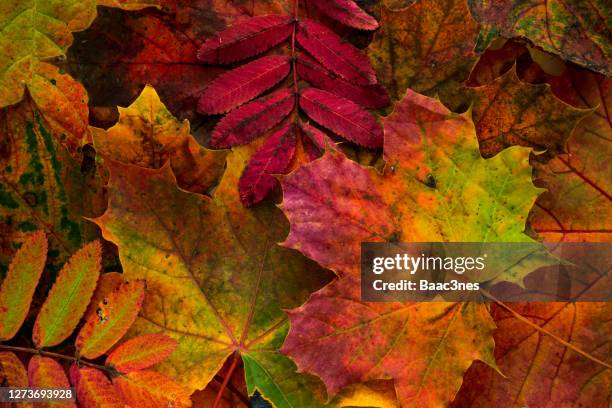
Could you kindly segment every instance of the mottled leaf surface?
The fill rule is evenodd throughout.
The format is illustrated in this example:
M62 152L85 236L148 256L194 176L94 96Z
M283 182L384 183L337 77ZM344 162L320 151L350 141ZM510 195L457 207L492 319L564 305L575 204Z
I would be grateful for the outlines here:
M192 194L178 188L170 168L166 166L159 170L151 170L115 163L111 163L110 198L109 210L95 222L102 228L104 237L117 244L125 275L129 279L147 279L147 297L141 313L130 334L162 333L177 340L180 346L169 358L158 365L159 371L178 380L190 390L203 388L215 375L229 356L238 351L245 364L245 370L256 370L263 375L246 377L250 393L257 389L280 407L316 404L322 393L314 378L295 374L293 363L276 351L281 344L289 326L282 308L294 307L325 282L327 275L296 252L274 245L287 233L282 214L270 203L247 211L240 202L237 184L250 152L242 147L231 152L223 180L212 198Z
M180 187L198 193L206 193L220 175L225 163L225 154L206 149L200 145L190 133L190 126L187 120L179 121L168 111L152 86L146 86L138 98L128 107L119 109L119 122L107 130L92 128L95 149L102 155L114 160L150 168L159 168L168 161L176 174Z
M30 360L28 366L28 371L29 387L40 388L69 388L70 384L63 368L57 361L51 358L35 355ZM37 406L44 408L71 407L76 408L75 402L38 402Z
M551 154L565 151L567 140L579 120L590 112L576 109L559 100L550 90L548 85L532 85L519 80L515 68L511 70L490 84L474 89L474 100L472 108L472 115L480 145L480 150L484 157L491 157L506 147L517 145L531 147L538 151L549 150Z
M610 4L604 0L570 2L559 0L539 0L528 2L505 0L486 1L482 0L469 0L470 10L475 19L482 25L480 36L479 47L484 47L498 35L509 37L525 37L546 51L557 54L573 62L609 76L612 72L610 61L612 56L610 26L611 11Z
M142 304L144 296L144 281L134 280L122 284L98 305L95 315L88 316L76 339L75 344L80 355L86 358L93 359L107 352L127 331L134 322Z
M331 153L282 179L284 200L281 206L291 223L291 231L284 245L297 249L338 273L341 278L312 296L306 304L290 312L291 329L282 350L297 363L299 369L320 375L332 395L344 386L358 381L393 378L400 403L410 406L438 406L448 403L459 389L463 375L474 360L482 360L493 366L493 322L486 306L479 304L430 303L426 304L376 303L360 303L358 286L360 243L376 241L473 241L524 242L530 240L523 232L526 216L540 191L532 185L527 149L519 147L508 148L492 159L486 160L480 156L474 126L467 114L459 115L451 113L436 100L409 91L393 113L385 119L385 158L389 167L383 177L371 169L363 168L340 155ZM322 349L331 351L322 355Z
M128 374L114 378L113 383L119 394L128 405L135 407L152 408L164 406L182 408L191 406L191 401L188 394L177 384L169 378L155 371L143 370L128 373Z
M125 404L121 399L115 390L110 381L102 372L94 368L85 366L79 367L72 365L69 372L70 382L76 390L76 396L79 403L85 408L124 408Z
M380 21L381 27L366 51L380 79L395 100L402 98L407 88L432 97L438 95L445 104L453 109L469 107L460 91L462 84L468 77L477 55L473 50L477 34L477 25L470 15L465 0L425 0L416 2L408 7L393 11L383 7Z

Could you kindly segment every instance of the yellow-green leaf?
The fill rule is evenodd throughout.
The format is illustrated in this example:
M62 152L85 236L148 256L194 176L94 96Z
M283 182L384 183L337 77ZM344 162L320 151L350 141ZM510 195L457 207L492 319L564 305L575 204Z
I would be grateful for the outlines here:
M18 331L27 315L34 292L44 267L47 254L47 243L46 236L41 230L28 236L24 241L22 246L15 255L0 288L0 340L7 340L13 337Z
M64 266L60 272L54 284L35 321L33 332L33 341L39 347L47 347L57 345L67 338L74 330L84 313L98 281L101 263L101 245L99 241L94 241L75 253Z

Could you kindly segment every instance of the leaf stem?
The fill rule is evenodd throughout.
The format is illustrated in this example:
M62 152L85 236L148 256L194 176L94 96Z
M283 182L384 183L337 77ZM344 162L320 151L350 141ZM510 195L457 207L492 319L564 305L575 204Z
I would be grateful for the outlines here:
M44 356L73 361L74 362L96 368L106 372L110 374L116 374L112 368L105 366L89 362L90 361L83 360L76 357L32 348L13 346L8 345L0 344L0 350L6 350L19 352L23 352L31 354L36 354Z
M574 345L564 340L528 319L517 312L500 300L499 300L487 291L482 290L482 293L497 303L501 307L508 311L517 319L527 324L536 330L552 338L566 347L594 362L607 368L612 368L612 365L609 364L593 356Z
M213 403L212 408L217 408L220 402L224 392L229 382L238 363L238 359L236 354L233 354L232 357L233 360L224 379L222 384L218 391L215 399Z

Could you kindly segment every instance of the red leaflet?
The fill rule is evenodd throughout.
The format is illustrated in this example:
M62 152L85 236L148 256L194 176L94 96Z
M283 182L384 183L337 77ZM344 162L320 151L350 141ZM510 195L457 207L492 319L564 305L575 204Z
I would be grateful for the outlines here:
M311 161L320 157L326 149L335 150L336 143L323 132L315 127L306 122L300 122L300 127L302 131L302 134L306 136L302 138L302 143L305 151L308 157Z
M339 21L344 24L358 29L371 30L378 28L378 24L375 19L364 11L356 4L351 0L308 0L313 4L323 13L330 17Z
M71 384L75 387L77 399L80 405L84 408L96 408L100 407L109 408L122 408L126 405L122 401L107 377L100 371L96 369L88 367L79 367L72 365L69 372Z
M35 355L31 359L28 366L28 370L29 386L37 388L67 388L70 386L64 370L60 364L53 359L47 357L43 357L39 355ZM66 402L58 405L59 406L77 408L76 404L72 402ZM42 406L51 407L57 406L52 404Z
M147 368L163 360L167 357L175 350L178 345L177 341L165 335L157 333L150 333L135 337L121 344L110 353L106 360L106 365L111 365L118 371L122 373L126 373Z
M313 56L329 69L346 79L363 85L368 84L374 84L377 82L375 73L367 58L359 49L344 41L330 29L312 20L305 19L300 21L298 25L297 38L298 42Z
M211 140L211 146L218 148L227 148L248 143L277 124L294 109L295 99L293 92L288 89L284 89L264 97L257 99L231 112L218 123L213 132Z
M383 131L372 115L350 100L340 97L328 92L313 88L309 88L302 92L299 103L301 108L314 120L323 126L333 131L339 135L362 146L373 148L382 147L383 143Z
M390 102L386 89L379 84L367 85L358 85L340 78L335 74L319 64L313 59L302 53L297 62L297 71L300 77L315 86L351 100L366 108L377 109L388 106Z
M287 125L280 130L274 133L265 143L253 156L242 174L239 181L239 190L241 200L245 206L251 206L259 202L276 186L277 182L276 178L272 175L284 172L288 167L296 149L296 138L293 125Z
M256 97L279 82L289 73L290 61L286 56L266 56L234 69L223 74L213 81L205 90L201 96L198 105L199 112L206 114L217 114L224 113Z
M205 42L199 50L197 56L203 62L211 64L227 64L262 53L281 42L292 34L291 16L270 15L254 17L240 21L228 29L220 32Z

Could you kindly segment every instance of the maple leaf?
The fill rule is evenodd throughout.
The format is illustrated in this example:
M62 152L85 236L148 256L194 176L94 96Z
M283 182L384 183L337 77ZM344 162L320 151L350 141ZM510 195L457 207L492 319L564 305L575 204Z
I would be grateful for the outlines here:
M509 0L486 1L480 0L469 0L471 14L482 25L478 48L483 49L496 37L500 35L508 38L517 37L525 37L544 50L561 56L573 62L598 72L608 75L612 74L609 63L610 55L609 43L610 39L608 23L610 16L610 6L604 2L568 2L557 0L546 1L540 0L525 3Z
M290 312L291 328L282 350L294 360L300 369L321 376L332 395L348 384L365 380L394 378L397 395L403 405L438 406L451 400L460 387L463 374L474 360L481 360L494 367L492 333L494 325L486 306L481 304L437 303L432 304L362 303L359 299L360 242L383 241L530 242L530 238L523 233L527 214L540 192L532 183L527 148L512 147L487 160L480 156L475 130L468 114L458 115L450 112L437 101L408 90L405 97L385 120L385 156L389 169L383 176L349 161L341 155L330 153L282 178L284 200L281 207L291 222L291 231L283 245L297 249L321 264L337 272L339 279L313 295L306 304ZM531 269L525 268L509 278L520 281ZM322 356L322 348L333 351Z
M402 97L407 88L432 97L438 95L445 104L455 110L469 106L461 92L462 84L468 77L477 55L473 50L477 35L477 25L470 15L466 2L462 0L423 0L395 11L383 7L381 14L381 30L376 33L372 42L366 51L382 83L396 100Z
M251 152L245 148L236 148L228 156L227 170L212 199L180 190L169 167L151 170L110 161L109 207L106 213L95 221L102 229L104 237L117 244L125 275L129 279L146 279L148 290L143 309L130 334L163 333L178 341L179 347L168 359L157 366L160 371L180 380L182 384L191 390L202 388L209 383L228 358L235 369L239 357L243 361L249 395L258 390L277 406L318 406L322 389L312 377L294 374L295 366L277 351L289 327L283 309L296 306L327 280L328 275L298 253L274 244L287 232L281 212L270 204L251 211L241 206L237 183Z
M542 156L533 158L534 176L538 183L547 187L548 191L539 198L530 216L530 226L547 241L609 241L612 231L611 217L612 209L612 189L610 173L610 141L605 135L610 134L612 127L610 107L612 103L610 95L611 79L600 75L572 67L568 67L561 76L549 78L553 92L565 101L577 107L595 109L591 114L579 122L568 142L566 152L553 157Z
M511 307L503 304L493 304L492 314L497 326L494 335L496 345L495 358L505 377L500 376L481 364L474 364L466 374L462 387L451 407L503 405L512 400L516 405L544 407L575 406L607 406L610 386L612 381L610 355L610 323L608 317L611 310L609 303L590 302L585 298L590 293L607 289L606 275L608 266L599 264L583 253L569 257L566 250L565 257L578 267L574 270L564 270L574 280L586 283L576 295L577 302L545 302L513 303ZM532 278L527 281L527 291L540 292L545 278L537 270Z
M107 130L92 127L93 142L98 153L108 158L149 168L158 168L169 161L177 177L180 186L190 191L198 193L206 193L222 173L225 162L225 153L213 151L203 148L190 133L190 124L186 121L179 122L167 109L153 88L147 85L133 104L126 108L119 108L119 122Z
M565 151L567 141L577 122L590 112L577 109L564 103L554 96L547 85L531 85L523 82L518 78L515 68L511 70L490 84L474 89L474 100L472 108L472 113L480 145L480 151L484 157L491 157L506 147L516 145L531 147L537 150L549 150L551 154Z

